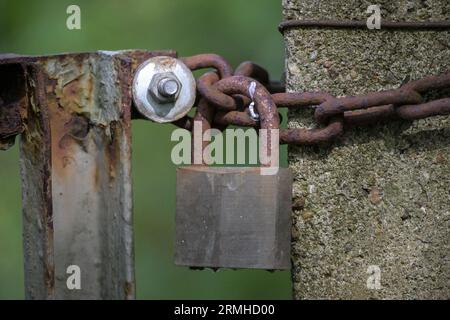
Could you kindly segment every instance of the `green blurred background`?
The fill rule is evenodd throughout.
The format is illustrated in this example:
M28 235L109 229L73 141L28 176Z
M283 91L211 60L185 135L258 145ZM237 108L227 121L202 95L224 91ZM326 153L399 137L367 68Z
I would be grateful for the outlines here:
M65 52L129 49L133 48L154 49L174 49L183 56L207 52L217 53L227 58L234 67L244 60L253 60L266 67L274 79L280 79L284 64L283 41L276 28L281 19L281 0L124 0L48 1L0 0L0 52L40 55ZM133 169L137 298L145 299L291 299L290 272L242 271L194 271L173 265L172 259L174 231L175 168L170 159L172 125L162 125L137 120L133 124ZM18 145L8 151L0 153L0 299L23 299L23 267L21 229L21 193L18 160ZM66 7L71 4L78 4L81 9L81 30L66 30Z

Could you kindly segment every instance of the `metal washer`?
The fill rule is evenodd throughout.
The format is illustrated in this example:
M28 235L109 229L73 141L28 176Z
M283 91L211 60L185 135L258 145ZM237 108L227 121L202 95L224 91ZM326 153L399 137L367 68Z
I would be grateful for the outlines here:
M139 112L144 116L149 119L159 123L163 123L172 122L181 118L187 114L194 105L196 96L196 86L195 79L190 69L182 62L176 58L165 56L159 56L148 59L137 68L133 82L132 90L134 102ZM171 72L176 76L181 84L181 89L176 101L170 102L162 103L153 98L149 91L151 82L153 77L159 74Z

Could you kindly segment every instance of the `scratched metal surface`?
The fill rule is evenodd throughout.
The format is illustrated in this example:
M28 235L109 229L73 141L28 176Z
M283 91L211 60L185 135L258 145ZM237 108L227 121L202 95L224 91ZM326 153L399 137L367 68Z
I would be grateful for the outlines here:
M290 240L291 218L292 178L289 168L281 168L275 175L261 175L260 168L254 167L216 167L190 166L177 169L177 196L176 219L175 264L193 267L267 269L271 270L290 269Z
M131 180L131 95L130 86L134 70L141 61L158 54L175 55L171 51L163 52L126 51L122 52L99 52L61 55L44 57L3 57L0 67L14 80L17 89L7 91L16 97L3 96L3 100L14 101L17 111L12 118L22 122L11 127L11 121L4 121L0 132L10 147L13 134L21 134L20 159L23 194L23 224L26 297L30 299L130 299L135 297L132 203ZM77 265L81 268L82 290L68 290L66 268L71 265Z

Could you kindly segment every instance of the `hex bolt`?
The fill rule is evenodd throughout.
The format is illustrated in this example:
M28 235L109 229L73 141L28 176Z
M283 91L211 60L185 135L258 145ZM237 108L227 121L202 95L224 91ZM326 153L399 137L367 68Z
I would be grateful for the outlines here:
M164 72L160 73L157 73L153 76L149 86L148 91L155 101L162 104L166 104L175 102L178 98L181 91L182 85L176 75L172 72Z
M179 82L174 79L169 77L165 77L158 82L158 93L162 96L167 98L171 98L175 97L180 89Z

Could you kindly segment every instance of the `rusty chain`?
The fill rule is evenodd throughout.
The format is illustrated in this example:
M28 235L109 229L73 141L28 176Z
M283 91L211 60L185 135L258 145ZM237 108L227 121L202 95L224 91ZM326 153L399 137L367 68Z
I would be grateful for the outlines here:
M410 121L434 116L450 114L450 97L428 101L424 101L424 95L432 91L450 88L450 73L428 77L407 83L396 89L368 93L363 95L339 97L323 92L286 93L281 83L270 81L268 71L253 62L243 62L234 71L226 60L216 54L201 54L194 56L182 58L182 60L192 71L201 69L210 68L215 70L205 73L197 79L198 98L196 102L197 110L194 118L187 116L173 123L180 127L192 130L194 120L202 121L203 131L212 128L224 129L229 125L259 127L262 123L267 128L278 128L280 120L277 108L314 108L314 118L321 127L313 129L298 128L280 129L280 144L314 144L331 141L342 134L346 126L367 125L375 122L399 119ZM250 109L253 100L260 119L253 117ZM253 99L250 97L249 88L252 83L256 84Z

